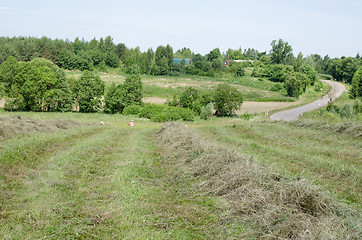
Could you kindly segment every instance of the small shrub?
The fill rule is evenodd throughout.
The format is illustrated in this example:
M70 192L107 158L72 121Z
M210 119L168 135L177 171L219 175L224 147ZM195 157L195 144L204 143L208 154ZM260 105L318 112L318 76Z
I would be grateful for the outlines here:
M176 121L181 119L181 116L176 112L170 111L166 111L155 115L151 118L151 121L158 122Z
M201 108L200 118L206 120L212 117L213 115L213 107L212 103L208 103L207 105Z
M339 107L330 102L329 102L326 108L327 111L331 113L339 113L340 110Z
M125 107L122 113L125 115L138 115L140 112L142 108L141 106L137 105L130 105L126 107Z
M245 71L244 67L240 66L238 66L235 71L234 77L243 77L245 75Z
M362 112L362 105L360 101L359 100L355 100L354 104L353 105L353 110L355 115L357 115Z
M242 119L249 120L255 116L255 114L243 113L245 114L240 115L239 118Z
M175 71L171 71L167 74L170 76L180 76L180 72Z
M282 83L277 83L273 85L270 89L270 91L279 91L283 90L284 86Z
M339 113L342 118L350 118L352 116L352 112L351 107L349 104L345 104L340 110Z
M167 107L163 105L151 104L146 104L144 108L143 107L139 114L140 117L145 118L151 119L153 116L158 114L162 112Z
M178 107L174 108L177 109L177 113L180 115L182 120L185 121L194 121L194 115L192 111L188 109L180 108L176 108Z
M193 121L194 119L194 115L191 110L183 108L177 107L173 107L164 105L148 104L140 111L139 116L145 118L151 119L151 121L159 122L174 121L180 120L187 121Z
M321 90L323 86L321 81L317 80L314 84L314 90L317 91L321 91Z

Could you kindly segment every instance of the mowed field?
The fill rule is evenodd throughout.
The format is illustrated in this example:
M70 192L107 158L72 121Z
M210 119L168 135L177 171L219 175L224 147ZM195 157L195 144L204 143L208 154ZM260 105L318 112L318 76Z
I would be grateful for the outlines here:
M356 239L361 236L361 138L350 135L346 132L336 133L321 129L310 129L289 124L266 122L255 122L230 118L189 123L187 128L182 124L161 124L135 118L136 128L129 128L130 117L119 115L67 113L12 113L0 112L1 126L8 126L0 129L1 138L0 143L0 238L5 239L172 239L255 239L259 238L330 239ZM106 125L99 125L102 120Z

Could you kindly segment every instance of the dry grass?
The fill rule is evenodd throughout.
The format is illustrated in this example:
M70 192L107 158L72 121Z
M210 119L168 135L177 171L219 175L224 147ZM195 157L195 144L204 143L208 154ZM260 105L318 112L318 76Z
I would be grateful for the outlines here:
M287 124L294 126L313 129L320 130L318 129L323 129L331 132L336 133L342 134L357 138L361 138L362 136L362 126L361 124L349 123L350 122L343 123L339 123L329 124L325 122L317 121L300 120L296 121L286 122L284 123Z
M239 154L225 147L206 141L193 133L192 129L176 124L167 124L160 128L158 135L161 142L167 149L172 149L170 159L177 159L176 166L179 170L178 174L183 174L191 175L199 179L199 184L195 186L196 190L217 196L225 197L229 202L228 206L236 218L253 226L254 231L241 236L242 238L252 237L268 239L358 239L361 235L360 212L350 210L334 201L327 193L303 179L295 181L274 172L270 169L254 162L251 157Z
M80 125L80 124L72 120L43 120L26 118L19 115L14 115L12 116L6 116L0 117L0 141L3 140L24 135L24 134L40 132L53 132L59 129L68 129Z

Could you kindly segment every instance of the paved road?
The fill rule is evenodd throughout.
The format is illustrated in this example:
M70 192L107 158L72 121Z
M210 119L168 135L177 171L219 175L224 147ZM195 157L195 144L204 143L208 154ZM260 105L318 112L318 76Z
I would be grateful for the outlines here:
M286 121L297 120L299 116L303 113L312 111L319 108L327 105L329 101L330 97L332 101L333 101L343 94L342 93L346 90L345 89L344 85L339 83L327 80L321 80L331 85L332 87L331 91L326 95L320 99L314 102L295 108L275 113L269 117L273 120L282 120Z

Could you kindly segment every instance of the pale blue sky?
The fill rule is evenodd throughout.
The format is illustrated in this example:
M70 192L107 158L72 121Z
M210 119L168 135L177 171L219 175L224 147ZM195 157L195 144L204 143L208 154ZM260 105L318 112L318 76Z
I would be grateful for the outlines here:
M0 36L28 36L56 38L74 40L77 36L88 41L94 38L111 36L116 44L123 42L129 47L140 46L142 51L162 45L170 44L175 50L186 47L197 53L205 54L218 46L222 52L230 48L235 49L254 48L260 51L269 51L271 40L282 38L292 46L295 56L301 51L305 56L316 52L323 56L327 54L332 57L355 56L358 52L362 55L362 0L255 0L251 1L239 0L168 0L131 0L127 1L105 0L101 1L85 0L0 0Z

